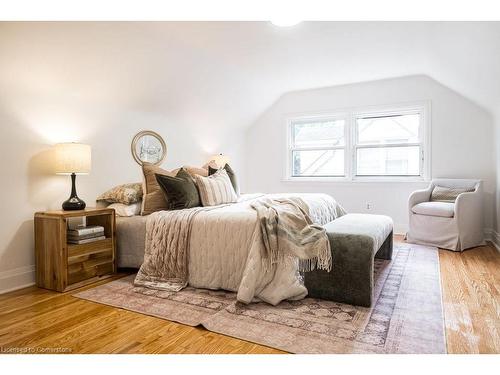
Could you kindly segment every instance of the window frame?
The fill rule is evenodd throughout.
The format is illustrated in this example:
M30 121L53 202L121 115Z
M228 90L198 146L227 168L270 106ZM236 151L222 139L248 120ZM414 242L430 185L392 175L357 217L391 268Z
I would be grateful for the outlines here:
M431 149L430 102L421 102L402 105L376 106L361 108L353 108L340 111L333 111L321 113L288 115L286 119L286 159L285 172L283 181L294 182L304 181L313 182L402 182L429 181L431 174ZM345 145L330 148L334 149L344 149L344 176L293 176L293 151L304 148L294 148L292 143L293 139L293 125L298 122L311 121L337 120L344 119ZM356 118L372 116L385 116L420 113L419 136L419 142L369 145L358 145L357 128ZM357 152L358 148L389 147L401 147L420 146L420 156L419 175L357 175ZM324 147L319 147L315 149L331 149Z
M346 165L348 164L347 159L350 157L347 151L348 139L350 138L350 134L348 124L348 113L337 113L330 115L322 115L299 117L292 118L288 121L287 146L288 153L287 154L287 174L290 178L303 180L308 178L317 179L345 179L347 175ZM318 176L293 176L293 151L313 151L315 150L344 150L344 175ZM344 146L316 147L296 147L294 144L294 135L295 135L293 127L297 123L309 121L337 121L342 119L344 122Z
M350 136L349 125L348 127L349 117L348 113L337 112L329 115L318 115L294 117L287 120L287 161L286 174L287 178L295 180L305 180L309 179L318 180L345 180L348 175L346 167L350 156L348 152L348 147ZM293 151L310 151L312 150L344 150L344 175L318 176L297 176L293 175ZM298 123L309 121L314 121L318 122L323 121L336 121L343 120L344 122L344 146L332 146L328 147L324 146L318 147L298 147L294 145L294 130L293 126Z

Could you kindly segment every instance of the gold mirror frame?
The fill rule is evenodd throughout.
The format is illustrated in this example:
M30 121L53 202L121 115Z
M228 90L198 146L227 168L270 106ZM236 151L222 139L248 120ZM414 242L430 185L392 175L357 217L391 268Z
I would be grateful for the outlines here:
M133 139L131 145L131 149L132 155L134 159L138 164L142 166L144 162L140 159L136 152L136 146L140 138L147 136L152 136L156 138L160 142L163 152L160 159L155 163L151 163L157 166L161 164L165 158L167 153L167 149L166 144L162 137L157 133L152 131L146 130L147 131L142 131L136 134Z

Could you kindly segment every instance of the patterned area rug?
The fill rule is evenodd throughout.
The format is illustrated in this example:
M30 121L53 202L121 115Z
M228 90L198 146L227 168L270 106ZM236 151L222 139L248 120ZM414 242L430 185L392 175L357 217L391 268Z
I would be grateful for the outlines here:
M392 261L376 260L375 269L375 303L371 308L367 308L310 298L297 301L285 301L275 307L264 303L242 304L235 301L235 293L191 288L186 288L179 292L155 291L143 288L137 288L132 285L133 275L75 294L76 297L194 326L201 325L212 331L294 353L446 353L439 269L438 249L416 245L396 244Z

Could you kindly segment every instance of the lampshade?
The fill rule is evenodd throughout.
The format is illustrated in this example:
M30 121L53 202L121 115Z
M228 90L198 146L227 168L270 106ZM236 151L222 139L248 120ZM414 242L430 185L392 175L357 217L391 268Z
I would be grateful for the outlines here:
M216 165L220 168L224 167L228 162L229 164L229 158L221 153L220 154L212 156L211 161L214 161Z
M91 167L91 147L92 146L78 143L62 143L54 145L55 153L55 167L56 174L69 174L73 173L78 174L89 174Z

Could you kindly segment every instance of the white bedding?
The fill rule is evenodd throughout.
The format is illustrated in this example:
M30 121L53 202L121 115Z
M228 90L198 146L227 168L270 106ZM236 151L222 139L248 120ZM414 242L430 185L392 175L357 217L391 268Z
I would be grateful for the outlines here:
M256 213L250 206L251 202L258 197L246 195L237 203L214 210L200 212L193 221L191 232L191 239L189 257L189 285L200 288L223 289L237 292L237 297L240 302L248 303L257 298L275 305L285 299L301 299L307 295L307 290L302 284L297 268L297 262L284 262L269 270L263 269L263 264L261 260L261 253L263 245L260 229L258 225ZM321 225L328 223L345 212L330 195L322 194L269 194L267 198L297 196L303 199L309 207L309 213L313 221Z
M261 232L258 228L256 212L250 206L253 200L263 196L263 194L245 194L240 197L238 203L208 211L201 211L193 220L191 231L191 240L189 258L189 284L195 287L213 289L223 289L238 292L238 300L248 303L257 298L275 305L284 299L299 299L305 297L307 290L302 284L295 265L283 264L271 272L265 272L262 268L260 253L263 246ZM117 218L118 267L140 268L144 254L145 232L147 216L135 216L128 218ZM323 225L344 214L344 210L331 196L324 194L268 194L267 198L280 197L301 197L308 206L311 219L316 223Z

